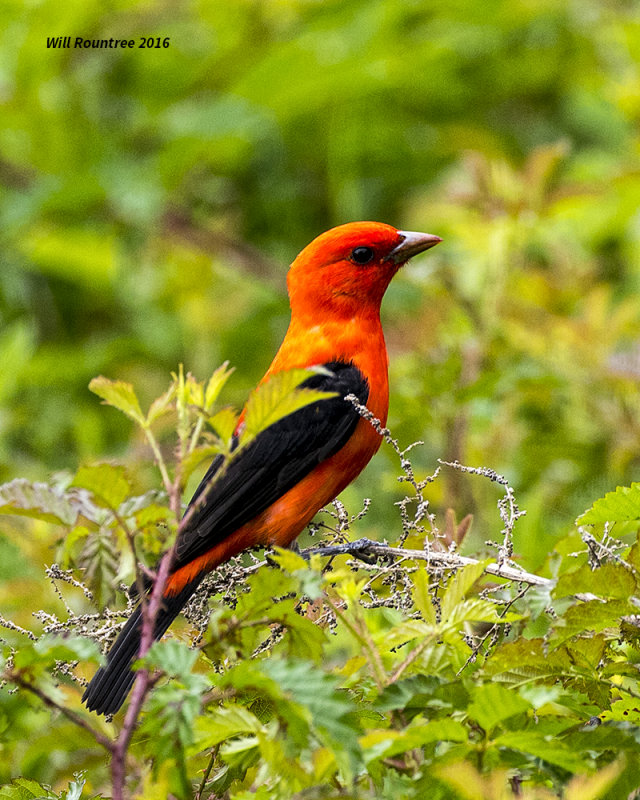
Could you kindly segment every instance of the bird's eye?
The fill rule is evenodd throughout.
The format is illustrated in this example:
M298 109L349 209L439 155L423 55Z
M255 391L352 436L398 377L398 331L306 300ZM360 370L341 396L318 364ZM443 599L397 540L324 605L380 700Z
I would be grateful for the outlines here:
M357 264L364 265L370 262L374 256L374 251L371 247L365 246L358 246L352 250L351 259Z

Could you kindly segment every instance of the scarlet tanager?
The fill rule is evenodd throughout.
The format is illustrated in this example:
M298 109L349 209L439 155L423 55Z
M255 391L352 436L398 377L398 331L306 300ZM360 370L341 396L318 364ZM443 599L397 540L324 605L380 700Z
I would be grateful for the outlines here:
M318 236L295 258L287 277L292 318L284 339L262 382L280 371L321 365L326 369L305 380L300 386L335 393L333 398L318 400L273 423L230 461L218 480L212 481L222 462L221 456L214 460L191 501L188 522L179 533L161 607L155 622L154 639L161 637L209 572L246 548L263 545L289 546L321 507L333 500L364 468L380 446L381 437L345 397L352 393L385 425L388 411L388 359L380 318L381 301L391 279L408 259L442 241L435 235L399 230L384 223L356 222L336 227ZM110 715L121 707L136 677L130 666L139 654L142 614L138 606L111 647L106 664L97 671L82 697L88 709Z

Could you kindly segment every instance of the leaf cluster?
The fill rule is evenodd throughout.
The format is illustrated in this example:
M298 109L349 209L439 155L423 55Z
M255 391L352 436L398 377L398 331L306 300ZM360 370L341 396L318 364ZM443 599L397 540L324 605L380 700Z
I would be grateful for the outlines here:
M640 511L635 485L598 500L548 559L549 580L537 586L500 577L500 565L488 575L492 560L480 559L453 568L429 563L428 548L441 549L451 518L440 533L436 515L425 515L424 489L440 477L417 482L406 451L400 454L404 480L416 493L405 498L395 536L405 548L423 536L426 558L408 554L401 562L354 560L349 553L306 559L291 551L277 551L265 561L236 559L209 581L188 612L197 634L181 629L153 647L138 664L156 673L128 753L127 784L134 797L228 798L309 796L478 798L564 796L612 800L636 789L640 737L638 600L640 560L637 527ZM134 578L136 556L156 553L158 525L177 526L170 505L171 491L181 491L182 462L199 450L203 436L227 454L230 445L211 427L218 416L209 386L179 372L168 391L143 414L132 388L101 379L96 385L103 399L131 416L153 438L162 413L172 413L176 428L173 462L150 444L166 491L136 496L125 470L109 463L79 468L72 480L41 485L24 482L0 487L3 509L64 530L71 543L66 550L67 566L86 569L81 580L56 566L48 571L65 611L60 615L38 612L43 628L35 633L5 619L4 680L19 691L3 700L4 743L24 777L3 788L8 797L22 797L32 776L40 778L42 796L65 797L78 788L49 790L44 783L71 781L71 771L29 768L18 742L30 713L49 713L47 730L86 740L73 759L93 797L106 790L106 778L95 751L110 744L111 723L97 724L78 704L85 666L99 658L95 645L77 633L103 644L118 630L117 614L92 610L103 589ZM249 431L316 398L295 392L307 373L284 378L246 411ZM498 501L496 551L504 557L505 527L513 532L521 517L511 488L491 470L472 470L506 492ZM367 524L367 514L350 514L338 503L333 511L334 538ZM102 540L118 555L110 573L103 565ZM46 747L47 738L35 736L31 748Z

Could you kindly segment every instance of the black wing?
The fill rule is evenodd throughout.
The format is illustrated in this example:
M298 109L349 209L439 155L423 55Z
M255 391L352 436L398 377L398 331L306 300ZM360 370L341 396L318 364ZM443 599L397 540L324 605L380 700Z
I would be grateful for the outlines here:
M365 405L370 390L367 379L353 364L336 361L322 365L331 375L312 375L299 387L338 393L335 398L324 399L310 404L278 421L262 432L229 464L227 469L210 488L204 501L199 497L215 476L223 461L222 456L215 459L192 497L189 508L196 503L189 525L179 538L172 570L175 570L206 552L267 508L322 462L340 450L350 438L360 418L352 404L343 398L352 393Z

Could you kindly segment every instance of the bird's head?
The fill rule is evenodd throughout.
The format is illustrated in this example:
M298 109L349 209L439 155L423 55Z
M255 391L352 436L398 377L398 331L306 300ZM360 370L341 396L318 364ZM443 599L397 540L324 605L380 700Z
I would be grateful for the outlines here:
M293 312L303 311L311 303L317 313L318 306L328 306L335 312L341 311L350 316L366 310L378 311L386 288L395 274L411 257L436 245L442 240L438 237L430 234L399 230L389 225L375 222L353 222L333 228L320 235L301 251L291 266L288 276L288 287Z

